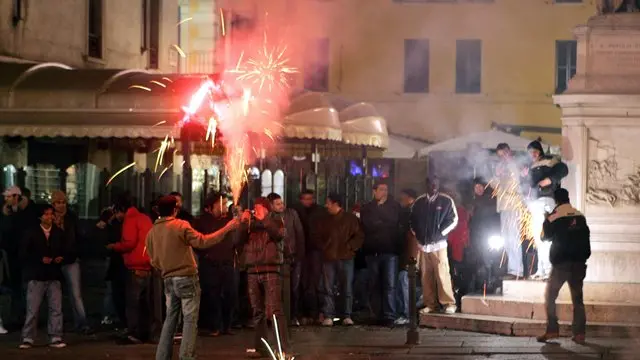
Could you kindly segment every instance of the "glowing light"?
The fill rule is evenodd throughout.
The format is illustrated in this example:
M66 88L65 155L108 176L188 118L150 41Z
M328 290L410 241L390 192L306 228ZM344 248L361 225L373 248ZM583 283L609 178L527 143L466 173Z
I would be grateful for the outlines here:
M264 343L268 350L272 360L294 360L296 357L289 357L283 352L282 347L276 316L273 316L273 321L277 342L278 349L278 353L276 354L266 339L262 338L260 340Z
M166 88L166 85L160 82L155 80L151 80L150 82L157 85L162 87L165 88Z
M174 44L172 46L179 54L182 58L186 58L186 54L185 53L178 45Z
M187 22L193 19L192 17L188 17L190 18L186 18L176 24L176 27L178 27Z
M124 167L117 171L114 175L109 178L106 184L107 188L113 180L118 176L123 173L127 170L131 168L136 165L136 162L134 162Z
M245 52L241 53L236 67L228 72L237 74L237 80L249 84L253 87L256 86L259 93L266 87L270 93L276 86L282 89L286 89L290 86L289 81L289 76L298 72L298 69L289 65L290 60L286 57L287 46L279 46L269 49L269 46L266 31L263 37L263 44L255 56L250 57L243 63Z
M129 86L129 89L139 89L151 92L152 90L148 87L140 85L133 85Z
M225 36L226 34L226 29L224 12L222 8L219 9L220 14L221 32L222 36Z

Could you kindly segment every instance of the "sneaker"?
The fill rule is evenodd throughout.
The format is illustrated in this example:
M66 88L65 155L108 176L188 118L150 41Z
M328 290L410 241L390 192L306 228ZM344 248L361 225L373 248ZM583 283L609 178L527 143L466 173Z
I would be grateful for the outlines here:
M433 312L433 310L431 308L427 307L424 308L419 311L420 315L426 315Z
M410 321L406 318L404 317L400 317L396 319L394 323L397 325L407 325L409 322Z
M322 326L326 326L328 327L333 326L333 320L330 318L325 318L321 323Z
M543 343L547 342L549 340L555 339L559 338L559 333L557 332L546 332L546 333L536 338L537 341Z
M0 335L3 335L8 333L8 330L6 329L1 325L0 326Z
M444 313L447 314L455 314L457 310L457 306L455 305L449 305L444 309Z
M57 341L55 341L49 344L49 347L54 348L65 348L67 345L63 341L59 340Z
M19 345L19 349L28 349L32 348L33 344L29 342L23 342Z
M108 316L106 316L102 319L101 324L102 325L111 325L113 324L113 320Z
M354 321L349 317L346 318L342 320L342 325L347 326L352 326L354 325Z
M291 326L298 327L301 325L299 320L297 318L293 318L291 322Z
M576 343L581 345L585 345L586 344L585 335L583 334L577 334L579 335L575 335L572 337L572 341Z

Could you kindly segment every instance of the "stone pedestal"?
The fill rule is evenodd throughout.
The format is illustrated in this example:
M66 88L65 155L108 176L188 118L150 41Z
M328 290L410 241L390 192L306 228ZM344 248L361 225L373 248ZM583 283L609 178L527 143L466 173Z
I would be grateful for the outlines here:
M591 229L592 256L588 264L587 281L617 283L640 283L640 13L625 13L594 17L584 26L579 27L574 31L578 41L577 54L577 72L564 94L554 96L554 101L562 110L563 137L562 152L571 172L562 184L569 190L574 205L585 213Z

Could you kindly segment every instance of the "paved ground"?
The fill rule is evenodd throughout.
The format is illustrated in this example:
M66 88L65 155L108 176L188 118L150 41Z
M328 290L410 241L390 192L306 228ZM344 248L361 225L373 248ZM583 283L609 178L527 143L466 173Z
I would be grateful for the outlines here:
M358 360L381 359L423 359L456 360L488 359L492 360L593 359L622 360L640 358L640 342L635 340L609 339L589 339L587 347L574 344L565 338L553 344L539 344L533 338L501 336L442 330L421 329L421 344L413 347L404 346L406 332L402 329L389 329L369 327L335 328L331 329L321 328L307 328L295 330L293 335L295 350L297 354L296 359ZM73 335L67 336L68 347L64 349L51 349L42 346L27 350L17 350L19 337L16 333L0 337L0 359L40 359L46 356L46 360L78 359L121 359L126 360L153 359L154 345L121 346L114 343L109 337L109 333L104 332L88 337ZM245 359L244 349L251 340L251 331L244 331L235 335L216 338L199 338L198 353L200 359Z

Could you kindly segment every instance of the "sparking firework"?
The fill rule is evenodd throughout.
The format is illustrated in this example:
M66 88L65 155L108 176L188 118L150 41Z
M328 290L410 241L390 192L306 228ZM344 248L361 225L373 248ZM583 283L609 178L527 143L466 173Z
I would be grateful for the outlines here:
M268 350L272 360L294 360L295 357L287 355L282 348L282 343L279 332L277 320L275 314L273 317L273 322L274 326L278 349L278 353L275 353L273 348L270 345L266 339L262 338L260 340L264 343Z
M489 182L487 186L492 186L493 190L492 196L502 203L505 209L515 212L514 220L518 224L512 224L517 226L519 230L520 243L525 241L535 239L532 223L532 216L524 197L520 190L520 179L516 173L510 171L509 175L502 178L495 177Z
M290 85L290 76L298 72L298 69L289 65L290 59L286 56L287 46L280 46L270 47L266 31L263 33L263 43L255 55L251 55L247 56L245 51L241 53L235 68L227 71L236 75L238 81L252 88L256 88L258 93L262 92L265 88L271 93L276 87L280 89L288 89Z

